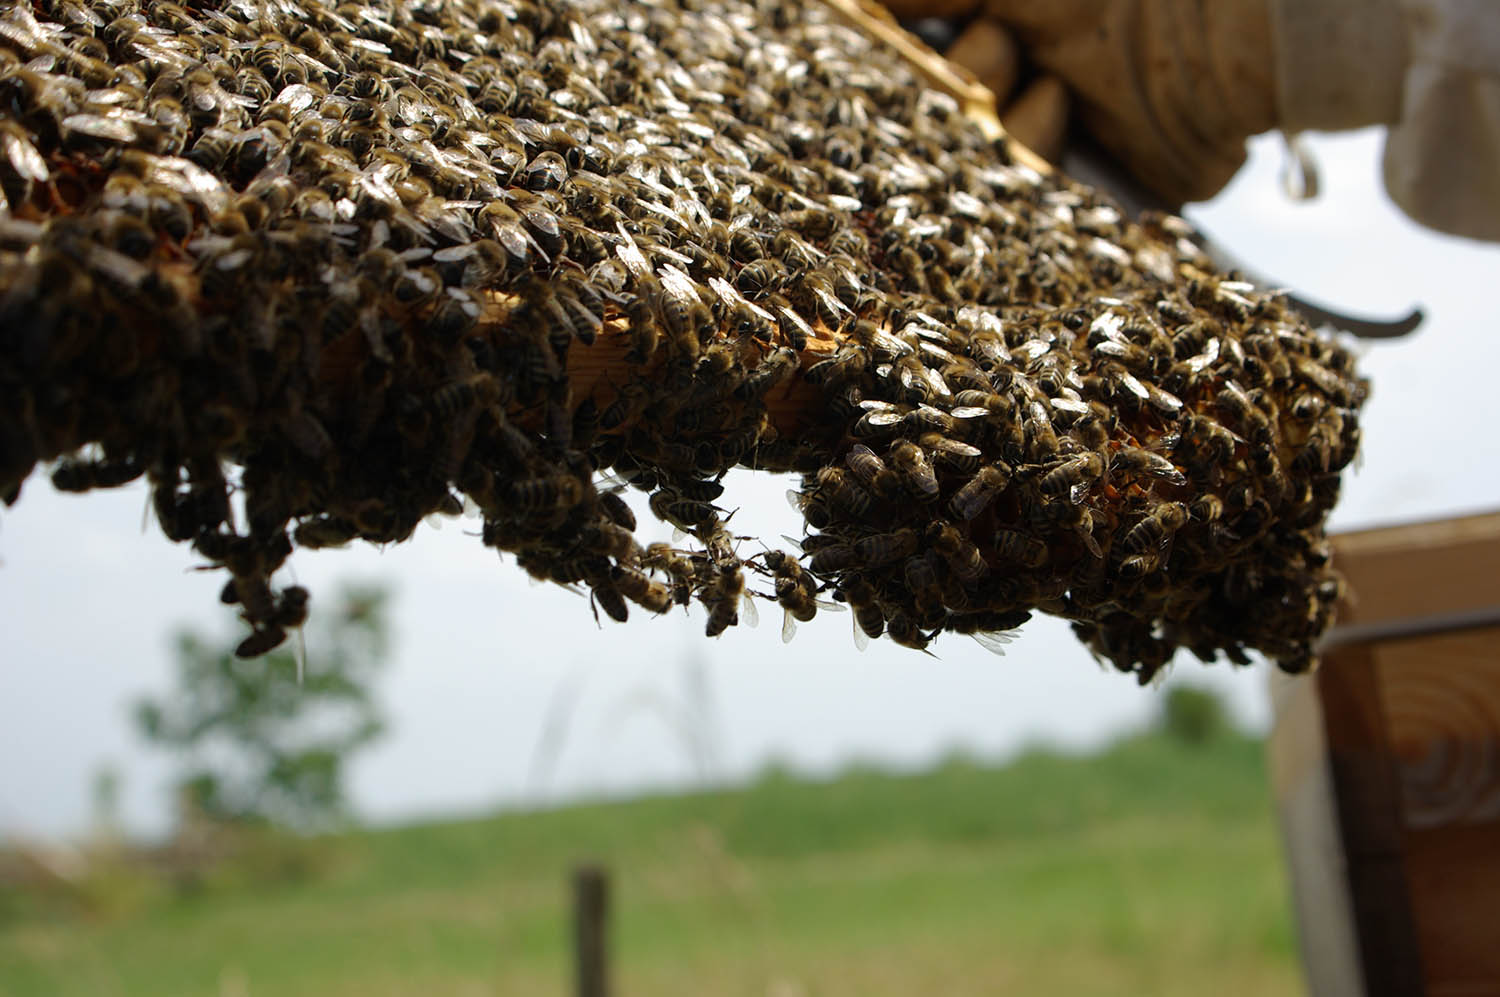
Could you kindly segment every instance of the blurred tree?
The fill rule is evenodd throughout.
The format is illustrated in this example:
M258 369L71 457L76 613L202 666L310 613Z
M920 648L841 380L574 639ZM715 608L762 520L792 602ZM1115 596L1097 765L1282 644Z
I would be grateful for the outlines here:
M168 697L138 701L134 714L140 732L150 742L182 758L182 774L178 784L182 820L262 821L302 830L328 826L347 814L343 780L347 757L379 736L383 727L370 685L387 654L386 592L378 587L344 586L336 611L313 614L315 650L302 675L292 652L283 650L255 659L240 659L233 652L238 638L211 639L187 629L177 634L178 688Z
M1225 706L1217 694L1210 689L1188 685L1177 685L1168 689L1162 703L1161 725L1166 734L1173 739L1191 745L1200 745L1222 736L1230 726Z

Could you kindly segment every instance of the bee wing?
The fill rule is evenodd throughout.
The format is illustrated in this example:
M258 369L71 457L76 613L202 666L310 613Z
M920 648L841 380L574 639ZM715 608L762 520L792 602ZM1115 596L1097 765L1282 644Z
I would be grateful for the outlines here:
M649 265L636 242L625 228L618 220L616 224L621 240L615 247L616 253L632 274L638 277L651 276L652 271Z
M24 179L35 182L46 182L51 174L44 159L25 135L9 130L0 134L0 143L11 166L15 173Z
M1118 376L1122 384L1133 394L1144 401L1149 401L1151 396L1145 386L1132 374L1126 371L1121 371Z
M1149 383L1146 387L1153 405L1159 410L1168 415L1174 415L1181 411L1184 403L1176 395Z
M992 632L977 632L969 635L977 643L987 651L1000 656L1006 656L1005 645L1011 643L1013 639L1009 634Z
M684 229L691 229L692 227L679 211L671 207L646 198L639 198L636 203L642 207L656 214L674 221Z
M298 625L295 629L292 651L295 663L297 684L302 686L306 673L307 652L304 628Z
M732 284L719 277L710 277L708 281L709 288L719 297L733 306L737 306L742 303L749 304Z
M137 137L135 128L130 122L116 117L81 113L67 116L62 122L62 127L65 132L74 132L109 141L121 143L133 143Z
M812 292L822 303L835 313L845 313L851 316L854 314L826 288L814 286Z
M1187 484L1187 479L1170 460L1157 454L1148 452L1151 464L1149 471L1152 475L1175 485L1181 486Z
M906 356L915 352L914 348L904 340L884 330L878 330L871 339L871 347L880 351L888 353L897 358Z
M1032 363L1052 350L1053 344L1047 340L1041 339L1032 339L1022 344L1011 352L1014 357L1026 363Z
M227 206L230 193L227 184L189 160L179 157L156 157L152 163L150 180L162 183L186 197L196 200L211 213L215 215L221 214Z
M436 262L441 263L456 262L468 258L477 251L475 243L465 243L447 247L432 253L432 259Z
M810 325L792 309L784 305L778 307L778 311L785 317L787 321L800 331L806 338L811 339L816 338L816 334Z
M746 590L741 600L740 615L742 622L753 628L759 626L759 612L755 605L754 597L750 591Z
M1202 353L1190 358L1185 362L1189 370L1196 375L1217 362L1220 354L1220 342L1218 337L1210 338Z
M851 618L853 625L853 639L857 650L861 652L865 651L869 645L869 638L860 625L858 619L858 614L852 614Z
M124 286L133 288L141 286L149 275L150 271L145 265L122 253L96 244L88 249L88 259L92 268L107 275Z
M783 643L790 643L795 636L796 628L796 620L790 609L784 609L784 620L781 633Z
M658 271L662 285L670 292L679 297L701 304L702 300L698 293L697 284L686 274L676 267L670 264L663 264Z
M771 326L779 326L778 320L771 313L745 298L729 283L719 278L711 278L711 284L715 281L725 289L732 296L731 300L737 301L739 307L746 309ZM810 328L806 328L806 334L811 336L812 332Z
M1080 416L1090 414L1092 410L1088 404L1078 400L1059 397L1051 399L1051 406L1054 411L1061 411Z

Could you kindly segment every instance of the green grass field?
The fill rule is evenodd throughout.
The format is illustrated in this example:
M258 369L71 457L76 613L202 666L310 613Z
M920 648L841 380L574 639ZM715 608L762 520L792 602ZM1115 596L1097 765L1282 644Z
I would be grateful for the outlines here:
M619 993L630 995L996 994L1203 995L1225 996L1301 993L1287 892L1259 742L1233 736L1194 749L1149 734L1087 759L1032 753L1000 769L955 762L916 777L856 771L822 784L769 776L747 789L348 834L309 843L322 871L307 881L206 890L198 896L143 903L133 916L96 917L13 913L0 924L0 995L203 995L566 994L570 990L566 881L575 861L594 858L614 873L614 960Z

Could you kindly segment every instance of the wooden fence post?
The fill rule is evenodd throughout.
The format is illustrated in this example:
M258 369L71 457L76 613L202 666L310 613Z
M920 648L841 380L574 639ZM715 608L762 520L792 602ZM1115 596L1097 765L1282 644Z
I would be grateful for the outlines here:
M607 997L611 992L608 963L608 945L609 883L607 869L597 864L584 864L575 868L572 882L574 929L576 993L580 997Z

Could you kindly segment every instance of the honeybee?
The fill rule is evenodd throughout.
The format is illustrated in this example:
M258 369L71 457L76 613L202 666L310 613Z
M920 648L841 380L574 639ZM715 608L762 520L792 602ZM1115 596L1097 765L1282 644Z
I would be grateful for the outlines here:
M939 498L939 484L933 470L922 449L914 443L903 440L894 444L888 452L889 461L906 487L919 501L928 502Z
M649 569L663 572L671 581L670 589L675 602L680 605L687 605L695 584L697 573L694 563L689 556L665 543L658 542L649 544L641 556L641 564Z
M977 547L965 538L962 532L951 524L939 521L929 524L926 533L926 540L946 562L956 578L965 585L972 585L983 579L989 572L989 567Z
M1028 408L1028 413L1023 422L1027 450L1034 461L1045 461L1054 456L1060 449L1059 441L1046 408L1040 401L1032 401Z
M978 470L983 453L980 449L969 444L953 440L933 431L919 436L917 442L926 451L932 454L934 460L962 473L968 473ZM1009 473L1008 469L1001 465L1001 469Z
M612 580L616 588L627 598L655 614L665 613L672 605L672 595L665 585L652 579L644 573L626 566L616 565L612 570Z
M726 565L719 568L717 575L699 596L709 611L705 629L706 636L715 637L723 633L727 628L740 622L741 613L745 613L745 621L753 626L755 613L753 598L747 590L744 572L736 565Z
M841 507L854 516L861 517L867 513L873 501L871 494L862 487L853 476L838 468L822 468L815 477L819 496L825 496L834 504Z
M943 603L943 592L933 559L934 555L929 552L908 558L903 567L902 576L920 621L939 621L945 614Z
M870 640L879 638L885 632L885 615L876 601L877 596L873 586L861 576L850 576L841 580L836 595L848 603L852 610L854 642L858 650L863 651L867 648Z
M859 402L861 407L865 411L850 428L850 435L856 440L872 440L893 435L898 431L905 421L906 413L891 403L872 399Z
M783 287L787 278L787 269L780 261L771 259L757 259L741 268L735 278L735 288L753 302L778 290Z
M653 389L649 383L639 380L631 380L618 389L615 399L604 409L599 418L600 428L606 432L612 432L634 422L645 410L653 397Z
M658 285L655 306L678 359L690 363L697 360L707 331L713 328L712 316L697 293L695 284L690 277L670 265L665 265Z
M256 628L235 647L235 656L244 659L259 657L268 653L281 645L286 639L285 629L278 624L272 623Z
M813 384L822 386L830 390L862 377L868 364L868 358L865 349L855 344L844 344L832 356L811 365L805 373L806 379Z
M1309 392L1304 392L1296 396L1290 409L1293 418L1304 424L1311 424L1316 422L1322 415L1327 407L1325 400L1316 394Z
M735 390L735 396L744 400L764 398L774 387L794 374L798 365L797 354L789 348L782 347L768 354L757 367L749 373Z
M292 533L297 546L314 549L343 546L355 538L359 531L352 522L333 515L322 515L300 522Z
M634 532L637 527L636 516L628 503L615 491L602 491L597 495L600 505L606 516L615 524L628 532Z
M768 295L768 304L781 317L780 330L788 345L799 353L807 348L809 342L817 335L810 325L779 295Z
M749 215L740 215L729 222L727 246L730 257L736 262L748 265L762 259L765 255L755 219Z
M1096 453L1091 452L1078 457L1063 460L1042 476L1038 483L1039 490L1045 495L1056 498L1066 495L1073 504L1079 504L1105 472L1104 460Z
M1046 544L1036 538L1021 532L1004 528L995 530L990 540L996 554L1000 559L1018 564L1024 567L1034 569L1039 568L1046 563L1051 555Z
M1158 506L1125 533L1121 542L1124 549L1136 554L1156 552L1158 558L1165 559L1165 553L1173 537L1188 522L1188 507L1178 502L1170 502Z
M867 446L857 443L850 448L845 459L848 467L875 496L885 501L895 500L900 483L899 477Z
M797 290L818 321L830 331L835 332L842 330L852 313L834 294L828 282L823 278L804 274L797 286Z
M116 460L109 459L65 458L60 460L51 475L52 485L60 491L69 492L82 492L97 488L115 487L128 483L141 475L145 469L132 455Z
M483 229L487 229L493 234L494 242L503 250L505 257L503 272L519 273L531 264L533 248L539 256L548 257L541 245L531 233L519 214L507 203L496 200L488 203L478 212L475 221Z
M1273 442L1275 434L1271 422L1261 410L1252 402L1250 397L1240 385L1233 380L1228 380L1215 397L1218 407L1235 422L1237 427L1246 438L1257 443Z
M1129 583L1136 583L1142 581L1147 576L1158 569L1162 562L1161 556L1153 551L1129 556L1122 560L1117 571L1119 578L1123 581Z
M825 576L834 575L860 564L863 559L854 545L846 543L836 543L813 551L808 567L814 574Z
M867 256L870 249L868 240L861 231L855 228L841 228L828 239L828 249L831 254L841 254L856 258L863 258Z
M630 532L611 522L605 521L595 521L582 526L578 532L577 549L590 553L614 559L622 563L636 563L639 551Z
M1193 413L1184 420L1180 446L1188 451L1186 466L1196 479L1206 479L1211 477L1234 456L1238 446L1245 445L1246 441L1211 418Z
M995 496L1005 489L1010 479L1008 472L1002 466L993 464L984 467L955 493L949 503L949 508L957 518L966 522L971 521L981 513Z
M709 277L708 285L718 298L723 321L730 331L739 336L747 336L769 344L778 328L777 321L772 314L746 298L731 284L718 277Z
M886 631L888 636L900 645L925 652L932 639L932 636L921 630L913 619L904 612L898 612L891 615L887 622Z
M1137 447L1123 447L1111 456L1109 468L1111 474L1120 473L1142 474L1154 477L1174 485L1181 486L1187 484L1187 479L1170 460L1152 451Z
M687 532L696 532L717 519L719 510L709 502L685 498L675 488L663 487L652 493L648 501L649 506L657 518Z
M836 221L836 216L831 212L820 209L807 209L788 212L781 215L781 221L787 228L795 230L812 239L822 241L832 234Z
M612 579L604 578L590 584L591 603L594 607L596 623L598 622L598 609L603 608L607 616L619 623L627 622L629 615L628 606L623 595Z
M807 492L789 489L786 493L788 504L803 516L808 525L816 529L822 529L831 522L832 513L819 491Z
M570 509L582 502L585 495L585 484L572 474L555 474L545 476L515 480L510 483L509 491L510 501L515 508L530 511L550 510L559 511Z
M763 564L772 572L774 583L774 595L784 612L782 635L783 642L788 643L793 639L797 622L807 622L814 618L819 608L830 609L842 609L837 606L816 598L817 584L815 580L794 557L782 551L767 551L761 556Z
M916 551L919 544L919 536L916 530L908 526L893 532L869 535L856 540L853 546L856 557L865 568L875 568L908 557Z

